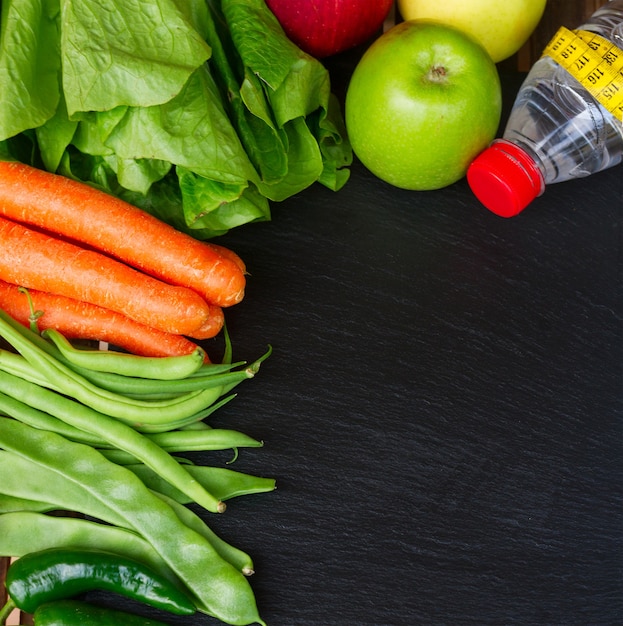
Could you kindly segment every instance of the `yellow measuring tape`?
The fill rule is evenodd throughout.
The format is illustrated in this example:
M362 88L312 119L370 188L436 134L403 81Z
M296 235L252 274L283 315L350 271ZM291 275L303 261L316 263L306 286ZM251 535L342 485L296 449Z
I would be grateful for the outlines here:
M619 120L623 122L623 51L611 42L604 38L588 31L580 30L571 31L562 26L543 51L543 55L548 55L566 70L601 104Z

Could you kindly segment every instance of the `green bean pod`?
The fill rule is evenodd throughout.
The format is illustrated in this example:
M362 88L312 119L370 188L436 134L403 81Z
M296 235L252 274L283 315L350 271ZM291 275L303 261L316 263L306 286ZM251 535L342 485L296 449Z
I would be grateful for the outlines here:
M54 510L55 507L49 503L25 498L16 497L4 494L0 494L0 514L19 512L24 512L45 513ZM0 552L0 554L8 556L16 556L5 552Z
M21 498L35 502L46 503L55 507L60 510L72 510L91 515L110 524L125 526L125 520L112 508L105 503L100 502L97 498L80 484L71 483L64 476L50 472L43 468L36 461L9 450L0 450L0 470L3 480L0 490L6 495L16 498Z
M170 453L177 452L206 451L216 451L239 448L258 448L264 446L263 442L239 431L228 429L209 428L200 430L174 430L150 434L145 434L145 436L164 450ZM111 446L104 443L93 446L101 450L111 449Z
M101 448L97 450L103 457L119 466L126 466L135 464L140 462L135 456L123 450L110 448ZM186 467L191 464L190 460L177 456L172 456L175 460Z
M256 372L249 368L238 370L217 375L202 377L192 377L163 382L159 385L154 381L140 381L136 379L126 379L122 391L118 392L131 399L152 401L163 400L171 400L196 391L226 387L231 390L243 381L253 377Z
M104 390L98 387L56 361L50 359L42 363L33 359L31 363L50 378L51 382L63 392L95 410L131 423L160 424L189 418L214 403L222 394L221 386L205 387L164 400L150 400L138 399ZM254 373L247 369L238 376L239 381L246 378L252 378ZM24 353L25 358L30 358Z
M197 374L173 381L153 381L149 379L141 379L108 372L101 372L73 366L74 371L102 389L129 396L148 398L164 392L172 395L176 395L201 388L206 384L210 384L215 377L229 373L237 365L246 365L243 361L239 364L210 365L215 369L204 371L202 367ZM197 382L193 382L196 378L201 379Z
M37 333L19 323L0 309L0 320L5 324L3 335L11 332L16 333L50 356L67 366L93 383L105 389L119 393L128 393L137 392L137 388L143 382L150 386L150 379L135 378L130 376L109 372L98 371L82 367L68 361L53 343L45 340ZM228 372L234 368L246 365L246 361L239 361L234 363L202 363L198 370L190 374L189 378L195 377L206 378ZM152 389L157 390L162 390L162 385L155 380ZM22 365L15 371L27 375ZM8 355L24 359L19 355L7 352ZM30 376L34 378L37 374L33 373L30 367ZM185 391L194 390L201 385L197 385ZM40 384L44 384L44 378L39 378Z
M29 424L48 429L63 435L75 441L90 443L94 445L103 444L102 439L75 428L42 411L38 411L3 394L0 394L0 412L4 412ZM214 401L198 412L178 420L166 420L153 423L140 423L135 420L121 420L142 433L157 432L164 432L184 427L192 427L196 425L234 398L235 393L219 399L220 389L214 389L211 397ZM60 392L57 386L53 385L45 377L33 370L29 363L20 355L0 349L0 370L29 382L53 391Z
M7 518L0 516L0 553L12 556L20 556L26 551L33 551L55 546L44 542L61 535L58 541L59 546L82 548L97 547L107 551L124 554L132 548L132 555L137 550L135 534L117 532L124 520L112 509L93 499L90 493L60 477L51 476L47 480L43 475L44 470L38 468L29 460L7 451L0 451L0 473L5 475L10 471L7 481L0 488L11 493L23 494L28 498L0 495L0 512L46 512L60 507L78 509L81 513L102 519L106 524L79 524L80 519L39 516L21 516L19 524L10 524L11 517ZM185 504L189 501L177 490L171 491L167 483L158 479L157 475L144 465L132 472L173 507L182 521L208 539L218 553L247 576L253 572L253 565L249 556L221 539L197 516L186 507L179 504L180 496ZM218 489L220 484L229 491L222 492L225 497L240 495L242 489L247 493L256 493L274 488L274 481L255 477L224 469L196 467L195 470L214 470L206 475L200 471L192 473L201 481ZM163 565L149 552L149 559L145 558L145 546L139 546L139 559L153 566L154 560L160 571ZM76 534L68 537L66 533L73 529ZM95 533L98 539L89 539ZM46 497L50 502L39 500Z
M199 422L194 422L185 426L181 427L180 430L206 430L212 427L204 421L197 421ZM235 394L232 394L231 398L235 397ZM228 400L228 398L224 398L223 401Z
M276 479L257 476L226 468L201 465L189 465L187 469L202 485L221 500L226 501L240 496L270 492L276 488ZM126 464L128 469L139 476L145 485L157 492L162 493L174 499L181 504L191 504L186 496L161 479L155 472L143 464Z
M202 391L202 400L206 406L200 406L196 412L190 412L186 415L179 417L162 412L157 414L150 413L146 415L142 414L133 417L129 419L117 418L120 421L127 424L139 432L145 433L152 432L163 432L194 424L208 417L218 408L232 399L232 395L221 399L222 391L221 387Z
M124 423L47 389L35 385L18 377L5 373L0 379L0 392L42 411L46 411L75 427L100 437L114 447L124 450L148 465L190 497L198 504L212 512L223 512L226 506L202 488L168 453L146 437ZM0 420L0 425L5 428L8 420Z
M24 459L10 452L0 451L0 468L3 474L12 466L14 474L25 477L21 482L18 477L0 487L6 491L26 494L29 498L0 495L0 520L0 555L21 556L25 553L55 547L67 547L79 549L95 548L135 558L170 576L170 571L148 545L135 534L121 528L124 521L116 512L94 500L90 494L58 477L50 478L40 492L37 487L43 483L42 470L38 470L28 459ZM247 576L253 572L253 565L249 556L223 540L210 529L204 521L178 502L177 495L184 496L178 491L168 492L167 483L159 482L155 473L147 474L143 471L133 471L141 480L174 508L182 521L208 539L218 553ZM74 518L64 518L57 516L25 515L26 512L39 513L53 510L59 507L79 509L81 513L102 519L105 524ZM260 482L265 480L242 474L233 481L257 485L256 493L260 487ZM43 502L33 498L48 497L52 502ZM218 487L218 470L216 479L208 482ZM9 516L9 512L22 514ZM146 482L143 477L152 478Z
M55 548L64 548L81 550L88 549L97 549L130 557L147 565L162 575L173 580L177 579L158 553L147 541L136 532L111 524L98 522L77 517L66 517L58 515L47 515L42 512L24 510L0 514L0 553L12 557L20 557L31 552ZM91 514L85 510L84 514Z
M0 392L0 413L11 417L34 427L51 431L64 436L71 440L96 446L101 446L105 444L105 440L97 436L78 428L52 415L45 411L39 410L4 393Z
M68 373L62 370L60 364L49 363L42 365L40 371L49 375L51 386L97 411L131 424L164 424L186 420L193 420L196 415L212 405L222 394L222 387L214 385L199 387L193 391L160 400L137 398L106 391L94 385L74 372ZM254 374L247 369L243 372L236 372L234 377L237 385L241 380L252 378Z
M167 432L173 430L197 427L196 426L216 411L235 397L235 393L219 399L201 411L195 414L180 420L169 421L165 421L157 423L151 423L125 422L142 434Z
M180 504L173 499L163 494L157 492L155 494L172 507L182 522L189 528L195 531L209 541L221 558L228 562L245 576L250 576L254 574L254 565L250 556L245 552L221 539L203 520L187 507Z
M235 393L220 399L205 409L190 417L180 420L158 424L150 424L136 425L135 428L140 432L144 434L154 434L168 432L175 430L207 430L211 428L204 420L235 397ZM203 424L206 428L199 428L199 424Z
M2 349L0 347L0 370L13 374L40 386L56 391L60 393L62 389L57 385L53 384L49 377L42 373L37 369L32 367L31 363L24 358L21 354Z
M170 452L209 451L224 450L232 448L255 448L263 446L263 442L255 439L241 432L230 429L219 429L215 428L206 430L177 430L148 435L146 436L160 446Z
M206 356L205 351L199 346L191 353L186 355L162 357L148 357L108 350L97 350L79 349L73 346L65 336L55 329L50 328L42 331L41 336L51 341L63 356L67 362L85 369L103 372L107 372L147 379L164 380L173 380L188 376L198 371L204 363Z
M26 338L22 333L16 332L14 327L5 319L9 316L0 310L0 332L9 343L43 375L48 377L53 385L57 386L61 391L100 412L128 421L135 420L140 416L139 422L159 423L186 418L196 413L212 403L222 394L215 396L215 391L218 387L194 391L169 400L159 401L137 400L101 389L84 378ZM250 366L244 370L249 379L256 374Z

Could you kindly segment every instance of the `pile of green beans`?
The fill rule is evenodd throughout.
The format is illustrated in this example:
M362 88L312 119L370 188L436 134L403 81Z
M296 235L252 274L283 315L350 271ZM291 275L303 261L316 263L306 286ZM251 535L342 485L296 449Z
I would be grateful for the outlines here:
M232 391L238 384L255 376L271 349L252 363L232 362L231 342L225 331L225 352L222 363L206 363L203 349L182 357L147 358L124 353L76 347L57 331L24 327L0 309L0 336L10 349L0 349L0 509L0 556L18 557L47 548L98 549L139 560L169 578L181 581L199 610L232 625L262 624L247 577L255 571L250 556L218 537L202 517L187 506L197 504L210 513L223 513L226 500L244 495L271 492L275 487L274 479L250 475L227 468L195 465L183 452L222 450L259 447L264 443L234 429L212 428L206 419L235 396Z
M77 442L86 443L104 451L108 458L123 464L142 463L154 471L174 488L211 512L223 512L225 505L189 475L172 453L261 447L262 442L232 429L211 429L205 419L235 396L230 393L239 383L256 375L262 362L270 355L270 350L251 364L231 362L231 343L227 334L225 356L221 364L204 363L205 352L200 348L190 355L154 358L116 352L75 348L60 332L49 329L40 334L20 324L0 309L0 335L14 350L0 349L0 412L36 427L50 430Z

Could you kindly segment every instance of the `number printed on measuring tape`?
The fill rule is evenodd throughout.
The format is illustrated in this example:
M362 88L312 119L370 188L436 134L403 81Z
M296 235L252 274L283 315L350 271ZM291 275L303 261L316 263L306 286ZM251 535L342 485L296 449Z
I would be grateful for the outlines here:
M592 96L619 120L623 122L623 51L614 44L603 37L588 31L579 30L571 31L562 26L546 47L543 54L551 57L585 87Z

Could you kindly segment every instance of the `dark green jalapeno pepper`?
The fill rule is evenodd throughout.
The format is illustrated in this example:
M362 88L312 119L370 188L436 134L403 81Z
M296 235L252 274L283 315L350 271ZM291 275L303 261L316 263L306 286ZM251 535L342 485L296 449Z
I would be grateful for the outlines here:
M92 550L70 550L54 548L24 555L9 567L6 578L6 588L12 600L18 608L32 615L40 604L70 598L89 591L109 591L178 615L191 615L197 610L190 597L170 581L138 561L112 553Z
M106 608L75 600L61 600L43 604L38 607L33 616L35 626L110 626L114 625L125 626L167 626L164 622L113 609Z

